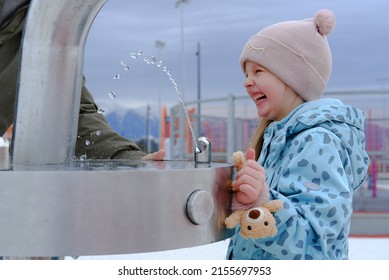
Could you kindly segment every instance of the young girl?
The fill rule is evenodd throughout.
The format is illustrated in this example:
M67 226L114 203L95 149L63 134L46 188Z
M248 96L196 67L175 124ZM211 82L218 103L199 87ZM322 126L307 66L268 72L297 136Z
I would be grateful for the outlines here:
M332 12L327 10L320 10L313 18L300 21L288 21L269 26L250 38L244 47L240 57L240 63L246 78L243 84L256 106L261 122L253 138L253 149L249 149L245 166L236 174L234 203L249 207L256 204L262 189L266 191L268 185L270 189L270 199L280 199L283 203L283 209L274 214L277 224L278 233L273 237L258 239L246 239L241 236L238 228L230 243L227 254L227 259L347 259L353 192L364 182L370 160L365 150L364 117L361 111L334 99L320 99L330 75L332 65L331 54L326 37L332 30L335 24L335 18Z

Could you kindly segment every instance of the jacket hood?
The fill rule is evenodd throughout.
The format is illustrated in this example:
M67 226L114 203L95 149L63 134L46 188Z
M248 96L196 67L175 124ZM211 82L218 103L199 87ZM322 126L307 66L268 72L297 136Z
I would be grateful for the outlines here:
M303 104L298 107L284 119L279 122L275 122L277 130L281 128L285 131L285 138L289 138L305 130L317 127L325 128L339 138L347 151L352 168L350 181L353 188L358 188L364 180L366 175L364 171L366 166L369 162L369 158L365 149L364 119L364 113L360 110L354 107L344 104L340 101L335 99L320 99L318 100L310 101Z
M321 100L311 101L299 107L295 115L296 120L305 126L312 127L319 125L322 125L326 123L338 124L342 123L354 127L358 130L364 130L364 119L365 121L364 113L360 110L352 106L343 104L341 101L334 99L319 99ZM300 129L297 126L296 129Z

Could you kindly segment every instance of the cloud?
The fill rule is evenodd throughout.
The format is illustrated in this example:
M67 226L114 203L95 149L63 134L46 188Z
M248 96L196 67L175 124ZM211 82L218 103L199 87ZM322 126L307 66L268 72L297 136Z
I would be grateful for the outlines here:
M184 91L187 102L197 98L197 42L201 43L201 90L203 98L223 97L229 94L245 95L242 85L243 76L239 67L238 60L242 47L248 38L266 26L280 21L305 19L313 16L318 9L323 8L333 9L337 18L337 25L329 38L334 60L333 72L328 87L337 88L381 87L376 78L389 76L389 51L387 47L389 40L389 21L387 17L389 2L383 0L361 1L350 1L327 0L268 1L260 0L193 0L183 6L184 28L184 72L181 71L181 10L174 5L175 1L161 1L157 0L145 1L111 0L107 2L96 18L89 34L85 54L85 72L88 87L98 101L107 101L110 89L117 92L116 102L138 105L142 103L157 105L160 97L163 104L177 104L178 100L172 83L161 69L143 62L144 58L154 56L163 61L164 66L168 67L175 80ZM135 60L130 58L129 53L139 50L143 51L143 58ZM120 63L121 59L129 63L130 71L124 73ZM161 51L155 47L155 40L165 41L165 46ZM118 73L122 74L121 80L114 80L113 76Z

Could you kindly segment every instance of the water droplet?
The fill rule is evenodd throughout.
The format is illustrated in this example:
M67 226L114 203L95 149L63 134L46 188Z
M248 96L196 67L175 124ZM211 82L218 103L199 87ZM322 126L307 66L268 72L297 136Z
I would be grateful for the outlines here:
M139 50L137 54L138 56L142 55L143 51L141 50Z
M80 156L80 161L86 161L87 159L87 155L85 154Z
M154 57L156 56L152 56L150 60L151 64L155 64L157 61L158 60Z
M129 67L125 61L121 60L121 64L126 72L127 71L129 70Z
M146 62L148 64L152 63L151 62L148 58L144 58L144 62Z
M168 70L168 69L165 65L163 68L163 72L167 72Z
M139 54L134 53L130 53L130 57L134 59L137 59L138 55Z
M86 146L88 146L92 143L88 140L86 140L85 143Z
M100 136L101 135L101 131L99 130L98 130L95 132L97 136Z
M115 74L113 78L116 79L120 79L121 77L121 75L120 74L116 74L116 76Z
M110 98L111 99L115 99L116 97L116 95L114 91L110 91L108 94Z
M102 108L98 108L98 112L97 110L98 113L103 114L105 111L106 110Z
M157 63L157 67L161 67L163 63L164 62L160 61Z

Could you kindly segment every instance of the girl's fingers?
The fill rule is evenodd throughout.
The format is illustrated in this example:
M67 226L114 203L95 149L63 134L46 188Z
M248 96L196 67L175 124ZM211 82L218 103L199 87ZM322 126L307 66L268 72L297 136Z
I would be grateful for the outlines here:
M237 173L235 179L238 181L242 176L247 175L252 177L258 180L266 178L265 177L265 172L264 168L259 165L255 162L251 163L252 162L248 162L246 166L240 171Z
M265 183L265 169L260 165L259 165L255 159L255 153L254 149L249 149L246 153L246 161L244 166L236 175L235 181L233 185L234 190L237 191L236 196L237 200L241 203L246 204L250 203L256 200L262 188Z
M248 185L255 189L257 189L261 188L261 185L263 185L263 180L254 178L253 177L246 174L242 176L237 180L235 181L234 185L234 189L238 191L241 191L240 185Z
M254 160L248 160L246 163L245 167L248 167L256 170L260 172L265 172L265 170L259 163Z
M240 186L240 191L236 194L236 198L239 203L248 204L253 202L257 199L259 192L253 188L249 185L245 184L241 185Z
M251 148L247 150L246 155L246 159L249 160L255 160L255 150L252 148Z

